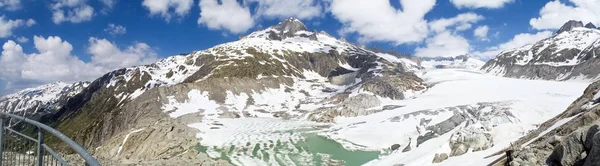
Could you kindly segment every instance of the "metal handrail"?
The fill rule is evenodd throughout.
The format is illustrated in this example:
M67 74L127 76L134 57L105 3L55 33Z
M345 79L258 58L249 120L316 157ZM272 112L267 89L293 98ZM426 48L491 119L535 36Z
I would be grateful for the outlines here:
M86 161L86 165L95 166L101 166L99 162L81 146L60 132L46 125L41 123L24 117L3 112L0 112L0 115L17 119L22 120L22 121L35 126L38 127L38 139L34 141L38 144L37 150L38 154L37 164L41 166L43 159L43 155L42 149L49 149L47 145L43 143L43 139L44 139L42 130L44 130L58 138L69 146L82 157ZM11 130L10 128L4 126L4 119L0 116L0 154L2 153L3 147L2 149L3 144L2 143L4 135L4 128ZM50 152L52 156L59 156L51 153L55 152L50 149L49 152ZM2 159L1 154L0 157L0 165L2 165ZM60 157L56 159L64 162ZM29 137L29 138L34 139Z

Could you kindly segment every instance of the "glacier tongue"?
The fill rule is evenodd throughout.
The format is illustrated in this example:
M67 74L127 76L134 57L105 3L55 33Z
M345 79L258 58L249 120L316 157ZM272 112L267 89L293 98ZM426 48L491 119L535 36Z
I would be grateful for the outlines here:
M246 113L224 117L213 110L227 110L235 112L248 106L239 104L248 97L228 93L229 104L224 106L228 109L217 108L222 106L207 104L213 102L207 98L198 101L192 97L186 102L174 100L163 108L173 116L180 115L179 111L200 111L203 115L202 120L188 125L199 130L197 136L213 157L226 157L236 164L281 165L314 165L313 161L332 163L342 162L348 165L391 165L395 164L416 165L435 165L433 161L436 155L445 154L451 157L440 162L445 165L480 165L491 162L500 156L485 158L504 148L543 121L549 119L563 110L574 100L585 87L586 83L564 82L555 82L513 79L483 74L475 70L465 69L425 69L416 71L430 88L423 92L415 93L413 97L403 100L394 100L383 97L376 97L381 101L382 105L366 110L380 110L370 114L353 117L336 117L332 123L316 123L309 120L306 112L283 107L271 107L287 103L294 103L309 111L326 105L313 101L294 101L307 96L296 96L288 91L284 93L261 93L253 94L276 100L252 106L262 108L264 112L254 112L250 110ZM325 144L340 144L340 152L326 152L317 150L311 142L316 140L311 134L333 141ZM331 96L312 85L318 82L307 82L301 86L311 97L324 98ZM368 159L353 160L339 156L345 150L357 152L363 156L372 156ZM360 90L350 91L350 97L370 93ZM276 118L272 116L287 114L290 120ZM402 148L395 151L389 150L390 146L397 144ZM244 114L257 115L259 117L249 117ZM169 111L178 107L176 112ZM304 81L294 81L299 84Z

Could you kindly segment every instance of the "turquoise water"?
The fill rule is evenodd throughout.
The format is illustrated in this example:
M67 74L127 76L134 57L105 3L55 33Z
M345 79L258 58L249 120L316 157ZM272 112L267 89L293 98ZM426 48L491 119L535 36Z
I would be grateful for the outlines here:
M381 152L377 151L351 151L346 149L339 143L335 141L322 136L319 136L315 134L306 135L306 140L298 143L302 148L314 155L319 154L317 153L330 155L331 159L342 161L344 161L346 166L357 166L361 165L378 158Z
M335 141L319 135L306 133L302 135L305 138L301 141L295 142L291 140L281 140L257 143L252 143L248 142L245 146L211 147L198 146L197 149L202 152L207 152L209 149L219 153L218 158L226 160L232 163L239 163L243 164L243 161L237 159L240 156L248 156L262 161L267 165L271 165L276 163L279 165L298 165L302 166L325 165L329 163L343 163L347 166L358 166L378 158L381 152L377 151L353 151L345 149L341 144Z

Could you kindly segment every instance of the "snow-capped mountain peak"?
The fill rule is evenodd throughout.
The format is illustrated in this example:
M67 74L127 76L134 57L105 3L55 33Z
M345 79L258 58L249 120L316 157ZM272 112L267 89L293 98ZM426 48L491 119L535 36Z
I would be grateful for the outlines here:
M595 69L595 62L590 60L596 59L595 53L599 48L596 43L600 38L600 30L594 28L590 25L584 27L582 22L578 21L569 21L561 28L557 34L532 44L508 50L502 52L495 58L487 62L482 69L490 73L498 75L502 75L510 77L540 79L556 80L577 79L592 79L598 76L598 69Z
M596 29L597 28L593 23L589 22L589 23L584 26L584 27L592 29Z
M295 18L288 18L264 30L256 31L243 38L260 38L270 40L276 40L281 41L290 38L294 38L298 37L302 38L306 38L310 40L318 40L316 36L318 33L313 32L308 29L304 23L299 20Z
M557 32L557 34L559 34L563 32L569 31L575 28L580 27L584 27L584 26L583 22L574 20L571 20L569 21L562 26Z
M284 20L276 25L272 26L273 28L281 31L285 33L288 32L295 33L295 32L304 30L304 31L308 30L304 23L299 20L295 18L292 17L285 20Z
M28 113L34 113L40 111L46 111L41 109L56 109L62 105L68 98L72 97L80 92L90 84L87 82L77 82L72 84L68 84L63 82L56 82L37 87L25 89L15 93L4 96L0 98L0 111L7 112L18 112L25 111Z

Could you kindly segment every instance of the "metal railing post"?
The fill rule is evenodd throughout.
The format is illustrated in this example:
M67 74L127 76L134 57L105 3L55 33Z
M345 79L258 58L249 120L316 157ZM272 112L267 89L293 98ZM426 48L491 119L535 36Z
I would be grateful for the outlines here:
M14 118L19 120L30 125L36 126L38 130L38 138L36 139L21 133L8 127L4 127L0 126L0 128L15 134L27 140L37 143L37 149L36 149L37 156L30 156L37 160L35 165L39 166L43 165L44 159L44 153L48 153L57 160L62 165L70 165L49 147L44 143L44 131L47 132L69 146L73 150L81 157L85 160L85 165L96 166L101 166L101 164L85 149L62 133L56 130L51 127L36 121L26 118L22 116L15 115L0 111L0 125L4 124L2 123L3 118ZM3 134L7 133L0 129L0 145L5 137ZM1 145L0 148L0 157L2 153ZM0 158L0 166L3 164ZM45 162L52 161L53 160L49 160ZM4 119L5 122L8 119Z
M41 166L43 165L44 153L42 145L44 142L44 137L43 132L41 128L38 128L38 133L37 150L37 166Z
M4 117L0 115L0 166L4 164L2 164L3 158L3 149L4 133Z

